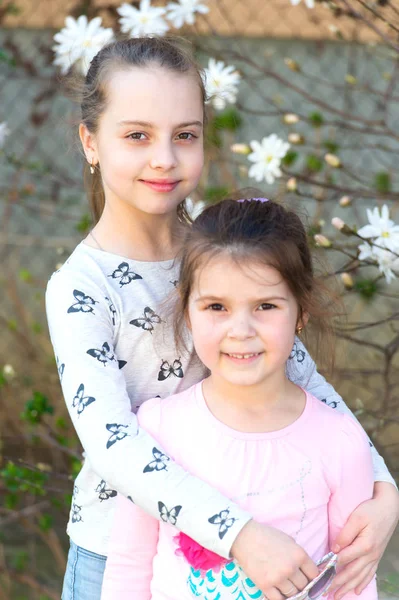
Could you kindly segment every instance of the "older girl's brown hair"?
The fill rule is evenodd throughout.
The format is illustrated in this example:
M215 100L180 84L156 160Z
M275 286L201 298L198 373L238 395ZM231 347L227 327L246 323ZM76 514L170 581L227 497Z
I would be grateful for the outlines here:
M187 314L189 299L198 270L205 268L208 262L221 254L230 256L242 269L255 263L275 267L289 287L298 304L298 325L305 314L309 316L309 323L304 329L304 333L311 328L316 335L317 349L327 350L324 356L332 367L332 336L331 317L335 314L337 305L333 300L332 294L314 273L312 256L304 226L296 213L273 201L260 201L256 199L246 199L242 201L227 199L204 210L197 218L187 233L182 256L179 280L179 298L175 312L175 339L177 343L184 338L185 321Z
M82 123L87 127L88 131L94 134L98 131L99 121L107 105L107 79L118 70L127 70L132 67L144 68L155 65L175 73L185 74L193 76L198 85L202 100L205 106L206 94L201 71L186 43L178 38L143 37L119 41L106 45L92 60L84 82L77 86L80 99ZM86 165L85 180L88 190L91 210L95 223L99 220L104 208L105 200L101 177L100 168L96 167L93 175L88 175L89 165ZM178 206L178 215L181 221L191 222L185 207L185 201Z

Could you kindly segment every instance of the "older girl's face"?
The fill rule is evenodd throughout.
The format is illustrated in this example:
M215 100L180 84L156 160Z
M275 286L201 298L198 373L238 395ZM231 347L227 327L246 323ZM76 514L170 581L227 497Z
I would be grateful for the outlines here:
M145 68L131 68L114 73L107 83L107 106L100 118L98 131L93 137L82 124L80 132L88 160L99 164L107 203L117 206L121 203L126 203L138 211L151 214L165 214L176 211L177 205L193 191L197 185L203 168L203 106L200 89L194 74L180 74L155 66Z
M269 378L275 376L284 377L286 362L292 350L298 318L298 305L289 287L275 268L257 263L239 265L227 255L218 255L197 272L189 301L188 316L196 351L202 361L219 380L231 384L249 386L259 386Z

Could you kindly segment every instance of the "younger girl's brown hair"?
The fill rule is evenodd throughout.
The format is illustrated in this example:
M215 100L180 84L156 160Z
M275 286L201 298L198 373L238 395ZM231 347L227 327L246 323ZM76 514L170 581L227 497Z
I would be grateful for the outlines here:
M228 199L206 208L197 218L188 232L183 249L178 288L179 298L175 312L175 339L178 345L180 340L184 338L184 332L189 300L196 275L209 261L222 254L231 257L240 267L245 268L255 263L275 268L280 274L289 287L298 305L298 325L304 315L309 315L309 322L302 332L306 334L310 328L318 351L323 347L323 358L327 358L328 365L332 367L332 334L331 317L335 314L337 305L333 300L332 294L314 273L312 256L304 226L296 213L273 201L247 198L239 201Z
M107 105L107 81L116 70L127 70L132 67L145 68L155 65L172 72L192 76L198 86L202 101L205 107L206 95L201 69L196 62L187 44L178 38L143 37L123 40L111 43L101 49L91 62L84 82L75 82L74 87L79 99L81 107L81 120L90 133L95 134L98 130L100 119ZM98 221L103 211L105 200L100 171L101 167L95 167L93 175L89 175L89 165L86 165L85 180L89 195L89 201L94 223ZM183 201L178 207L178 216L182 222L191 222Z

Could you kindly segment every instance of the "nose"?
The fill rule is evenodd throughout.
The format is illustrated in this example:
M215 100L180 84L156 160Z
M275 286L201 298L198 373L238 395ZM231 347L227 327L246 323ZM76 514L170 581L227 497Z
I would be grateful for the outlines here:
M168 171L174 168L177 164L177 160L176 156L175 149L171 140L161 140L155 144L152 149L152 153L150 161L150 165L152 169Z
M236 316L232 316L229 326L228 335L229 338L233 338L239 340L243 340L254 337L256 334L256 332L251 321L250 317L246 315L241 314Z

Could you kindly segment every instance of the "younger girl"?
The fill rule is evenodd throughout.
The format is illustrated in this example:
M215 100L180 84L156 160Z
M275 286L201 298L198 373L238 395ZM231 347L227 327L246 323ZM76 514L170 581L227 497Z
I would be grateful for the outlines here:
M143 401L156 396L164 397L188 388L204 376L204 367L192 355L178 356L167 338L155 344L157 328L168 330L168 319L161 311L162 303L176 284L178 264L173 261L179 249L177 228L188 227L184 200L196 188L203 166L203 132L205 92L200 72L189 52L174 40L151 38L137 38L107 45L94 57L82 87L80 136L93 183L91 199L96 226L49 282L46 297L47 316L65 399L72 420L85 451L85 462L75 484L68 529L71 542L62 600L99 600L108 546L109 530L118 494L129 497L154 517L160 518L159 505L182 507L175 521L178 528L224 557L234 556L271 600L282 600L281 592L289 588L287 574L303 584L317 573L316 567L301 547L285 534L260 524L236 504L230 503L231 526L221 539L208 517L223 510L228 500L220 492L189 474L171 460L164 470L152 437L138 427L135 411ZM397 518L396 492L382 457L373 449L375 460L375 496L359 510L342 546L348 546L347 568L355 568L359 585L369 576L391 534ZM326 382L298 339L287 366L290 378L314 393L321 400L336 404L338 410L348 410L342 400ZM288 557L283 569L280 556ZM372 553L367 550L373 543L377 547ZM273 563L273 570L264 567Z
M316 561L330 551L331 544L353 510L373 494L373 471L369 443L361 427L349 416L334 411L287 378L286 365L291 356L296 337L309 321L323 324L321 302L305 231L298 217L274 202L256 198L238 202L228 200L206 209L194 223L184 248L179 281L178 332L182 333L182 317L187 321L198 357L210 371L209 377L186 390L163 400L155 398L144 403L137 412L140 425L150 432L167 454L158 453L159 468L167 468L170 457L192 473L214 486L258 520L286 532ZM178 538L174 526L182 507L160 504L160 523L124 497L118 497L101 600L187 600L198 597L208 600L247 600L260 598L262 594L236 563L225 561L210 569L212 556L182 534ZM228 504L223 510L208 519L222 540L235 521ZM376 600L375 578L362 593L362 599ZM292 581L287 597L299 592Z

